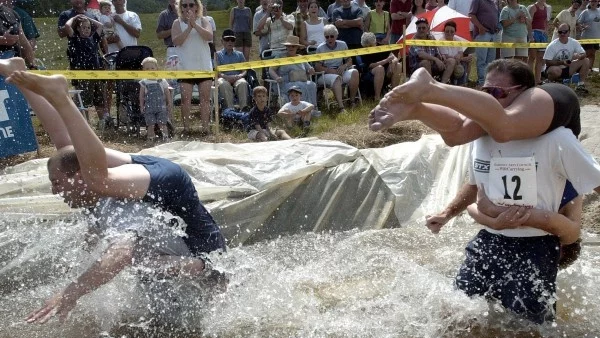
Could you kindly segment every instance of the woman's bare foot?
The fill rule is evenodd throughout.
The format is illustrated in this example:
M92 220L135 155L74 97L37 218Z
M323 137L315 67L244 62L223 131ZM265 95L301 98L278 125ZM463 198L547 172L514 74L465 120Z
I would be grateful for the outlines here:
M372 131L382 131L389 128L398 122L402 121L415 119L415 109L418 104L409 104L399 103L391 105L387 103L388 100L385 96L376 107L370 112L368 121L369 127Z
M63 100L65 97L69 98L68 91L68 86L67 79L61 75L54 75L48 76L35 74L25 71L18 70L12 72L6 80L6 82L29 90L45 98L50 102Z
M0 59L0 75L4 77L9 77L12 73L12 72L20 70L27 70L25 62L22 58L16 57L8 59Z
M406 103L408 104L422 102L423 100L423 96L428 93L431 85L435 85L437 83L427 71L425 68L420 68L415 71L407 82L396 87L389 92L383 97L387 99L388 104Z

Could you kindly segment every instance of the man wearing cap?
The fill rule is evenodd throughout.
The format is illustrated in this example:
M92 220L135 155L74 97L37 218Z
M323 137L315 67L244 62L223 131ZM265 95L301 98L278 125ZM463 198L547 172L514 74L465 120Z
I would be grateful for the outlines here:
M590 69L590 61L587 57L584 49L578 41L570 37L570 28L568 24L564 23L558 27L559 37L551 42L546 49L543 58L547 67L546 72L549 81L561 81L564 79L570 79L578 71L580 78L577 84L575 91L581 94L587 94L588 90L585 86L585 81Z
M409 50L408 57L409 59L408 68L411 75L416 69L423 67L433 76L441 76L441 83L448 83L453 74L456 63L455 59L451 57L447 58L442 55L437 47L433 46L418 46L412 45ZM412 38L416 40L436 40L429 32L429 24L427 18L420 18L416 20L417 33Z
M246 71L235 70L237 71L231 71L219 72L217 81L219 94L224 100L224 108L231 108L234 104L234 90L238 100L238 104L241 109L247 106L248 90L248 84L245 79ZM223 49L216 53L216 65L222 65L238 63L246 61L244 56L241 52L234 50L235 39L235 32L230 29L224 29L222 36Z
M294 26L293 21L288 19L283 13L282 2L281 0L274 0L272 4L269 7L269 14L264 16L260 21L257 28L260 31L269 35L269 49L275 49L284 48L283 44L286 40L287 36L292 34Z

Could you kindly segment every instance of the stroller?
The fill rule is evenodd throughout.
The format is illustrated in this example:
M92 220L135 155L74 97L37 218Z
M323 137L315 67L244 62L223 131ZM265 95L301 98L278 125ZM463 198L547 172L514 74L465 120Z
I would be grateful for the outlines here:
M139 135L141 126L145 126L145 121L143 116L140 111L139 100L140 86L138 80L125 79L127 80L116 80L115 88L117 107L117 113L115 125L118 130L120 126L125 126L129 135ZM144 46L126 46L119 51L107 54L104 57L110 70L142 70L141 62L147 57L152 57L153 53L150 47Z

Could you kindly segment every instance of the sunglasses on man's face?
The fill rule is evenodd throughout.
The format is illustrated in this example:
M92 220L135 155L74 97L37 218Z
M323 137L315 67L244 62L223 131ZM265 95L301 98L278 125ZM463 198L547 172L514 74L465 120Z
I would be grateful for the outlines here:
M481 88L481 91L491 95L492 96L497 99L501 99L505 98L511 93L511 89L516 89L522 86L520 85L516 85L518 86L504 87L490 86Z
M557 32L562 35L570 33L569 32L569 30L558 30Z
M197 5L194 3L182 3L181 6L183 8L193 8Z

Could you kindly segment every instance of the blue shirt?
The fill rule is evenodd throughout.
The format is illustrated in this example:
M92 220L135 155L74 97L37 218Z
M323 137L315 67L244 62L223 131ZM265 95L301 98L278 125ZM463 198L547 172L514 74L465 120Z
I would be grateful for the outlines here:
M361 45L361 38L363 31L361 28L355 27L350 28L338 28L339 36L338 34L338 39L343 41L350 45ZM354 20L362 17L362 12L360 8L354 5L347 8L341 7L336 8L333 12L332 24L335 24L335 21L339 19L346 20Z
M216 53L217 57L217 61L219 65L223 65L244 62L246 61L243 53L238 51L234 50L229 54L224 48ZM241 73L242 71L238 70L236 71L227 71L222 73L226 75L236 75Z

